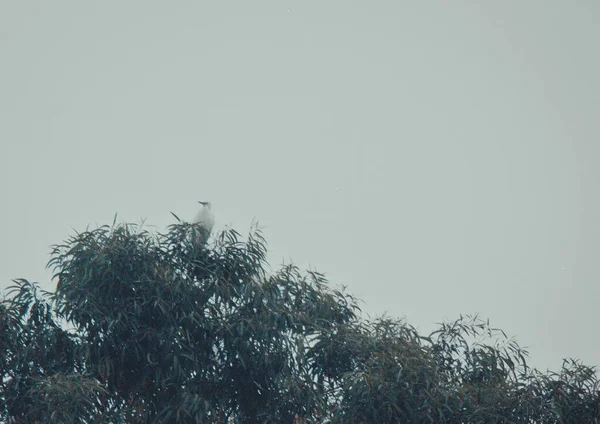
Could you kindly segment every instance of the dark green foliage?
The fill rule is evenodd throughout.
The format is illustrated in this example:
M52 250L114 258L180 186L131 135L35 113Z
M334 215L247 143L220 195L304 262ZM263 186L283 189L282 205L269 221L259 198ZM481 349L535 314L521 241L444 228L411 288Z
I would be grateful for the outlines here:
M220 234L211 245L194 243L190 224L181 223L171 226L166 234L153 235L130 225L104 227L78 234L53 250L50 266L54 268L58 286L54 294L44 293L25 280L17 280L0 305L0 419L6 422L189 423L224 423L233 418L236 423L291 423L296 413L314 423L593 423L600 415L598 382L594 370L570 360L559 373L541 373L526 366L526 351L478 318L462 317L424 338L406 323L386 317L367 322L357 318L358 304L351 296L327 287L324 277L316 272L301 273L294 265L272 273L267 271L265 242L258 230L252 231L245 242L233 229Z
M69 405L71 413L78 418L71 422L86 422L98 412L97 395L103 390L94 378L85 374L83 362L77 353L77 338L67 332L58 323L50 305L44 298L48 294L38 292L38 288L25 280L15 280L16 285L9 288L10 301L0 302L0 417L8 415L19 422L45 422L49 416L58 422L62 422L63 405Z

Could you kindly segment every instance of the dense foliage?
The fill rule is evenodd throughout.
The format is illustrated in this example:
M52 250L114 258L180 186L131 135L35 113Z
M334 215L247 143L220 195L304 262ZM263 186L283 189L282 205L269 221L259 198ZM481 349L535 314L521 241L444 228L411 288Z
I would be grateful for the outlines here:
M2 422L109 423L292 423L296 414L313 423L600 423L600 389L594 369L568 359L558 373L542 373L527 366L526 353L512 340L477 317L462 317L424 338L405 322L387 317L370 320L361 319L355 298L329 287L321 273L300 271L291 264L271 273L266 262L266 244L259 231L254 229L245 241L233 229L221 233L208 245L194 242L192 225L178 222L164 234L153 235L133 225L115 225L81 233L54 247L49 265L54 269L57 285L55 294L44 292L26 280L16 280L0 304L0 418Z

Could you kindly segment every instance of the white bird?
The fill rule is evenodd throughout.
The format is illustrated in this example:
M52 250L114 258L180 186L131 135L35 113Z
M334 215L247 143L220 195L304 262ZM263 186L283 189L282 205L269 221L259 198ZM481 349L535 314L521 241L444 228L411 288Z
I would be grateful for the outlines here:
M192 223L196 226L195 233L195 238L201 243L206 243L211 233L214 226L215 220L213 212L211 210L211 203L207 202L199 201L202 206L201 210L197 213Z

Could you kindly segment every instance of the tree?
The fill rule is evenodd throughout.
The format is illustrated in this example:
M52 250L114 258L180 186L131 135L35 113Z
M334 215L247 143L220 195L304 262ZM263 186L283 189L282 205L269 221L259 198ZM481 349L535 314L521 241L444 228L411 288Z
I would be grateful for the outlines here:
M323 276L314 271L302 276L295 266L287 266L272 275L266 274L265 245L259 231L254 230L245 243L234 230L222 233L211 248L193 242L189 235L193 229L189 224L181 223L170 227L168 234L153 235L132 225L108 227L78 234L54 249L49 265L55 269L56 293L45 297L56 306L56 316L75 328L73 334L66 333L54 320L49 303L35 296L36 287L23 280L17 281L12 293L19 293L4 305L5 316L11 321L6 327L6 357L19 364L8 363L3 373L7 386L22 387L19 391L3 390L7 407L5 414L14 417L27 416L30 421L43 419L30 414L41 398L47 399L53 385L40 385L37 379L42 377L56 386L72 380L89 402L88 414L97 413L108 419L119 419L126 422L224 422L233 416L240 422L290 422L295 413L312 410L319 407L318 388L310 373L310 359L304 355L301 346L329 331L332 325L348 323L355 318L356 305L350 297L325 286ZM49 368L45 352L52 351L69 360ZM37 371L21 369L31 363L30 354L23 346L35 346ZM14 338L21 332L19 318L23 318L29 331L19 340ZM65 391L57 391L52 400L56 405ZM72 410L72 417L85 415L81 410Z
M0 419L6 422L197 423L349 423L515 423L591 423L600 416L598 382L594 369L570 360L559 373L541 373L526 366L526 353L512 340L477 317L462 317L424 338L405 322L387 317L369 320L360 319L356 298L328 286L323 275L313 271L302 273L292 264L271 273L266 262L266 242L255 227L244 242L235 230L222 231L210 244L193 243L194 225L180 222L169 227L165 234L152 234L134 225L115 225L81 233L54 247L50 262L57 284L55 293L44 292L26 280L17 280L0 304Z

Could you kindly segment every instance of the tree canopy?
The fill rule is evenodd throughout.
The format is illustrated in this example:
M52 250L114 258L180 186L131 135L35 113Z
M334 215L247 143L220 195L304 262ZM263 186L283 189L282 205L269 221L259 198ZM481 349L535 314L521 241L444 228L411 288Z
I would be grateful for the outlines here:
M514 341L476 316L462 316L424 337L405 321L385 316L374 319L363 319L356 299L344 291L332 288L322 274L288 265L271 272L266 260L267 248L260 231L255 226L245 239L231 228L220 233L208 245L193 241L194 225L180 222L169 227L166 233L153 234L133 224L112 225L76 234L62 244L54 246L49 264L53 270L57 289L51 293L24 279L15 280L0 303L0 421L19 423L293 423L296 415L311 423L600 423L600 389L595 369L568 358L559 372L541 372L528 366L527 353Z

